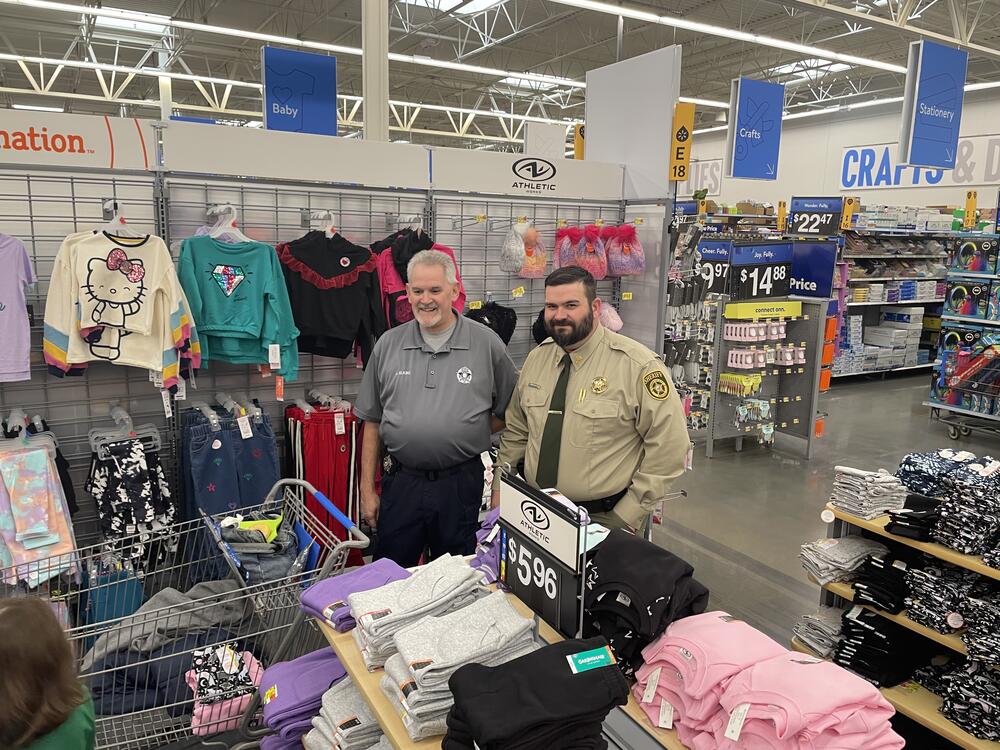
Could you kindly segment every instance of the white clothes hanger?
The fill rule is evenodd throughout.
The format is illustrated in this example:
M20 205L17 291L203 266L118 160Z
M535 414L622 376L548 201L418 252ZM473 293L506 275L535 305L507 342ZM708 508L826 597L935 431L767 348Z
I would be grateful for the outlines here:
M116 199L110 199L103 202L103 209L105 213L112 213L112 218L97 230L104 232L114 237L135 238L140 238L147 235L132 230L127 223L120 204Z
M325 209L311 212L310 216L312 220L321 223L321 228L324 232L327 238L331 238L338 233L336 225L337 223L333 212L329 209Z
M230 239L239 242L253 242L253 240L244 234L238 229L237 222L238 214L233 204L226 203L212 206L208 210L208 215L217 217L216 222L209 231L209 236L216 239L220 239L225 235Z

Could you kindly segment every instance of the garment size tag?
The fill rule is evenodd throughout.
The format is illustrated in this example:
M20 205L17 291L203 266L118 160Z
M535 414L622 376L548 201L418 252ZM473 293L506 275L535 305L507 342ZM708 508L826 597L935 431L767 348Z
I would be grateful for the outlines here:
M179 401L186 400L186 382L183 378L179 378L178 381L177 390L175 394L175 400Z
M149 370L149 376L150 382L152 382L156 388L161 389L163 388L163 382L162 373L154 370Z
M238 418L237 421L242 439L248 439L252 437L253 433L249 417L245 415Z
M647 704L651 703L656 693L661 671L661 667L657 667L651 672L643 694L641 702Z
M666 729L672 729L673 725L674 709L671 703L663 701L660 706L658 721L658 727Z
M270 344L268 347L268 357L269 365L273 370L280 369L281 365L281 349L279 344Z
M279 375L275 379L275 397L277 401L284 401L284 392L285 382L284 377Z
M336 412L334 415L335 433L337 435L342 435L346 434L345 418L344 414L340 412Z
M848 619L856 621L859 615L862 613L863 609L861 606L856 605L850 610L846 616Z
M735 742L739 739L748 712L750 708L750 703L744 703L736 707L731 714L724 736L729 739Z
M500 529L500 525L495 525L491 531L484 540L482 544L488 544L492 542L496 537L499 533Z
M161 397L163 404L164 413L166 418L169 419L173 416L171 401L171 395L169 391L164 389L165 390L161 390Z

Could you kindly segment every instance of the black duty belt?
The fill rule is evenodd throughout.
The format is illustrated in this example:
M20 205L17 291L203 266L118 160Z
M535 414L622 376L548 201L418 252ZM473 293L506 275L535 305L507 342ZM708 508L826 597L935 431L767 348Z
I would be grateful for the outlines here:
M479 456L447 468L428 470L408 467L387 453L383 461L383 470L390 475L398 472L423 478L429 481L436 481L441 478L455 475L467 470L472 465L478 463L482 468L482 462Z
M619 492L607 497L593 500L576 502L577 505L585 509L590 513L603 513L610 512L625 495L627 492L627 488Z

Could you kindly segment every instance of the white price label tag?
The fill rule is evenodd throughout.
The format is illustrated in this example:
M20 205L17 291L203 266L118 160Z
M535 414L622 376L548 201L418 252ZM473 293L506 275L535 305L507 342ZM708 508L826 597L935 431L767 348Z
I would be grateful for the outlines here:
M499 533L500 529L500 525L495 525L491 531L484 540L482 544L488 544L492 542L496 538Z
M169 419L173 416L171 401L171 393L167 390L161 390L161 395L165 417Z
M964 618L959 612L952 612L947 615L946 620L949 627L957 629L964 626Z
M725 738L729 739L735 742L739 739L744 724L751 704L745 703L736 707L733 711L724 734Z
M163 382L162 373L154 371L150 371L151 381L156 388L161 389L163 388Z
M340 412L336 412L334 415L335 429L335 435L342 435L346 434L345 418L344 414Z
M651 703L656 693L656 689L658 685L661 669L659 666L650 673L649 678L642 696L641 702L647 704Z
M253 433L249 416L243 415L236 420L239 428L242 439L248 439L252 437Z
M175 400L179 401L186 400L186 381L182 378L178 378L177 390L175 394Z
M665 701L661 703L658 720L658 727L666 729L672 729L673 725L674 709L671 703Z
M837 518L831 509L824 509L821 513L821 520L825 523L832 523Z
M270 344L268 348L268 355L269 365L273 370L281 368L281 349L279 344Z

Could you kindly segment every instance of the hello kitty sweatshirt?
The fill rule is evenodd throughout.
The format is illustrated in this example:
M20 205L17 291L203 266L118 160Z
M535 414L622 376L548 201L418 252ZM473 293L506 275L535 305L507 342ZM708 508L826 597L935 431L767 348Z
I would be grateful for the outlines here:
M161 374L165 388L174 389L182 370L200 367L200 343L187 300L181 287L167 246L158 236L120 237L99 231L72 234L65 238L55 260L46 303L43 340L44 356L50 372L56 375L77 374L91 361L102 361L152 370Z

